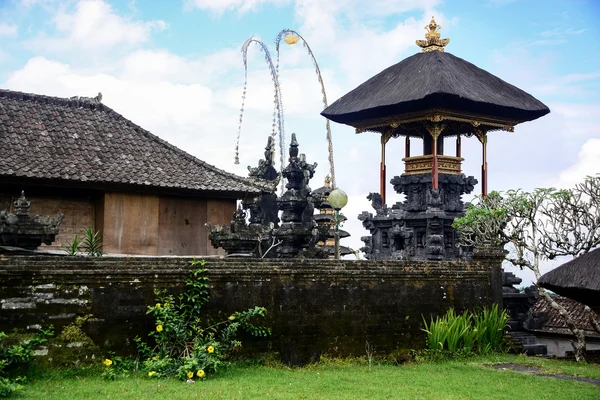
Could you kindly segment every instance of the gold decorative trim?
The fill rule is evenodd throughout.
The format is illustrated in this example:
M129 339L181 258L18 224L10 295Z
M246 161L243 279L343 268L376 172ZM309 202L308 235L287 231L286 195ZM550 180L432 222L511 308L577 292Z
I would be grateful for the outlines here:
M431 173L433 166L433 155L421 155L423 156L406 157L402 159L405 163L405 175L421 174L426 173ZM448 174L461 174L462 172L461 168L464 158L445 155L438 155L438 172Z
M437 24L433 16L429 24L425 26L425 30L427 31L425 35L426 40L416 40L417 45L422 48L422 52L438 51L443 52L445 51L444 48L450 41L450 39L441 39L441 34L437 31L443 27Z
M492 118L480 115L464 113L458 113L453 111L441 109L428 110L426 113L408 113L402 116L389 117L365 121L354 128L357 134L369 131L381 132L390 128L395 129L405 125L417 122L437 122L448 121L459 122L471 125L475 128L480 127L486 131L499 130L514 132L514 126L520 122L515 120Z

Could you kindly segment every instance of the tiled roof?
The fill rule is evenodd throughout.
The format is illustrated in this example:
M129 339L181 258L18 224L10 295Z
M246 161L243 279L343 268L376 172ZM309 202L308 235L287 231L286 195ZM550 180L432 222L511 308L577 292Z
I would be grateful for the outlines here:
M589 313L584 310L585 305L568 298L560 296L553 296L554 300L565 308L569 314L577 328L584 330L587 336L600 336L594 331L589 319ZM556 333L571 334L569 329L564 320L560 315L547 301L540 297L531 309L531 312L536 313L542 312L546 314L548 319L544 324L541 331L551 332Z
M194 191L198 193L235 195L254 194L271 187L267 184L237 176L219 169L202 161L170 144L138 126L94 98L59 98L4 90L0 90L0 178L38 178L68 183L111 184L173 190Z

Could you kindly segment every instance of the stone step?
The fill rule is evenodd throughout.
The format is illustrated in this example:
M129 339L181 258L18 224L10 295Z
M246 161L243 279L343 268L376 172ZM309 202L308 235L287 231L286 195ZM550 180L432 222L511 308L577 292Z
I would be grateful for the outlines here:
M524 347L525 354L529 356L546 356L547 354L547 345L543 344L525 344Z

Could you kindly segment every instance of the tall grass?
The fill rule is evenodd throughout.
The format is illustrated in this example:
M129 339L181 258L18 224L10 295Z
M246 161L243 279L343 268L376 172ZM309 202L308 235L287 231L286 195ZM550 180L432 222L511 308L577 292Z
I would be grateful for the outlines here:
M492 307L473 312L466 311L458 315L451 307L443 317L431 318L429 323L423 318L425 327L423 331L427 332L427 342L429 349L438 351L457 352L473 352L484 353L500 350L502 346L504 330L508 316L505 310L500 311L498 305L493 305Z

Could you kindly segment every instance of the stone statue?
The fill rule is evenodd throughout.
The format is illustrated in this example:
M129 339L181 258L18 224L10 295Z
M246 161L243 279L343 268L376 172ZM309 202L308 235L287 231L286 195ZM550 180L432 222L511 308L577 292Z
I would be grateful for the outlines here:
M0 211L0 246L6 246L17 247L29 250L34 250L43 243L49 245L55 241L56 236L59 232L59 227L64 218L64 214L59 214L54 217L48 216L30 216L30 209L31 204L22 190L20 197L13 203L15 212L11 213L5 210Z

